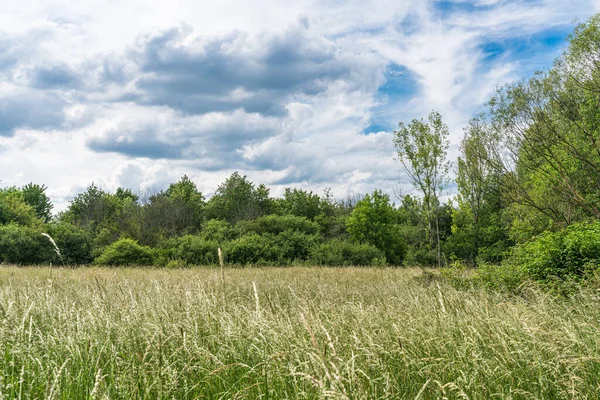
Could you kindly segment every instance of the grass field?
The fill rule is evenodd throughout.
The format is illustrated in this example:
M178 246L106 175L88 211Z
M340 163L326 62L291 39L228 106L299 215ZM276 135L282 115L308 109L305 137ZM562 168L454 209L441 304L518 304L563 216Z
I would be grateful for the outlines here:
M99 268L63 269L1 267L0 272L0 398L32 398L75 399L98 398L175 398L443 398L595 398L600 398L600 295L591 290L578 293L572 298L555 298L531 288L519 298L472 289L459 291L438 281L428 282L417 269L376 269L266 268L226 270L224 285L218 270L103 269Z

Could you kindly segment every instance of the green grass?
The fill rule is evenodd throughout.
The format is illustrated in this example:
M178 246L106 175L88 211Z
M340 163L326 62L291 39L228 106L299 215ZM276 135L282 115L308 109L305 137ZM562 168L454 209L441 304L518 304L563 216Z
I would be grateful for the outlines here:
M50 398L73 399L98 398L169 398L397 398L600 398L600 293L585 289L569 299L552 297L535 289L525 290L520 298L473 289L461 291L439 282L420 279L420 269L263 268L226 270L224 286L218 269L167 270L82 268L73 270L65 269L2 267L0 271L0 398Z

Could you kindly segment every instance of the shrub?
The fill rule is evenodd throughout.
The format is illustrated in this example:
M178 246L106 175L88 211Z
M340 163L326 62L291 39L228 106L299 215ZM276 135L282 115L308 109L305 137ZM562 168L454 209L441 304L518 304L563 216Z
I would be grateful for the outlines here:
M587 273L600 269L600 222L586 223L572 225L561 231L545 233L529 242L516 246L513 250L506 264L520 266L531 278L541 281L552 279L567 280L579 280Z
M255 233L251 233L240 237L232 241L225 243L223 250L225 259L228 263L244 265L270 264L274 264L283 258L283 253L280 247L276 245L271 237L262 236Z
M48 239L42 235L40 230L13 224L0 226L0 262L19 264L36 264L49 263L53 261L55 256L54 250L52 245Z
M479 263L491 263L498 264L502 262L508 253L511 247L509 247L513 244L506 240L501 240L491 245L484 247L480 247L477 258Z
M120 234L116 228L117 227L111 226L113 227L104 227L99 230L95 236L93 240L93 256L97 257L111 244L116 242L120 238Z
M100 256L96 258L95 263L102 265L152 265L153 261L153 254L151 249L145 246L139 245L137 241L126 238L122 238L106 247Z
M92 253L93 247L93 241L89 232L85 230L67 222L60 222L49 225L49 232L59 248L62 256L62 260L67 265L88 264L93 261L93 257ZM61 260L56 260L57 263Z
M368 244L360 244L352 242L340 240L334 240L312 247L310 254L310 262L315 265L338 266L367 266L372 265L374 266L385 265L386 263L384 254L380 250L373 246Z
M226 241L231 240L237 237L236 232L228 222L223 220L214 219L208 221L202 226L202 230L201 235L205 240L213 242L222 243Z
M489 264L480 264L473 278L474 283L479 284L489 289L500 290L504 290L515 293L519 291L523 283L527 281L527 274L524 268L518 265L514 265L504 264L506 265Z
M424 247L410 246L406 254L404 261L404 265L409 266L418 266L431 267L437 265L437 256L435 250Z
M171 257L188 265L214 265L219 263L218 256L218 243L214 241L209 241L205 240L201 237L194 235L188 235L173 240L171 243Z
M311 221L306 218L292 215L268 215L254 220L240 221L236 226L240 231L243 234L250 232L254 232L260 235L265 234L279 234L285 231L294 231L301 232L307 235L316 235L319 231L319 225L316 223Z
M280 265L291 264L295 262L306 261L309 257L311 248L312 248L321 242L320 236L308 234L302 232L289 229L276 235L272 235L272 240L275 246L279 247L280 255L280 259L276 260Z

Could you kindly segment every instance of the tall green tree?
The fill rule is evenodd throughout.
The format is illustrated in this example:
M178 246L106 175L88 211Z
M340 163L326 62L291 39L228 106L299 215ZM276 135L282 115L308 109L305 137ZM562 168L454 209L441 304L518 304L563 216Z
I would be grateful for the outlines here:
M201 226L205 219L205 208L206 204L204 196L191 179L185 175L179 181L170 185L166 190L150 196L143 206L141 220L141 228L138 240L144 245L154 245L164 239L194 233L200 230Z
M207 204L207 212L210 218L221 219L233 224L241 220L254 219L260 216L268 214L272 211L273 206L272 201L269 197L269 190L266 186L262 184L257 187L250 181L246 177L241 175L236 171L223 183L219 186L216 192L210 199Z
M501 88L488 104L487 117L495 131L496 139L487 149L503 172L503 190L518 209L514 226L520 225L526 227L537 225L535 234L547 229L557 229L578 221L600 218L600 128L600 63L600 15L595 15L585 23L579 24L571 36L569 46L549 71L538 73L531 79Z
M471 120L464 132L464 136L461 142L456 181L458 190L458 208L452 212L452 234L446 244L450 252L459 258L474 265L479 258L483 261L499 261L508 245L507 235L502 216L506 206L500 186L502 175L489 160L490 156L486 147L486 142L489 135L489 127L485 125L481 119L476 118Z
M365 195L363 199L359 201L346 222L347 228L351 238L360 243L367 243L376 247L384 253L388 262L394 265L401 265L403 260L406 248L404 240L401 235L397 222L398 214L390 202L389 196L376 189L371 195Z
M313 220L319 216L323 212L322 202L321 197L311 191L311 192L300 189L292 188L286 188L284 192L284 196L276 201L278 210L282 213L305 217L311 220Z
M51 220L53 205L46 193L47 187L44 185L40 185L32 183L29 183L21 189L24 201L34 209L36 214L43 222L47 223Z
M448 127L444 124L439 113L432 111L429 115L427 121L414 119L410 124L399 123L399 129L394 132L394 141L399 159L412 184L422 193L427 230L427 234L431 247L436 249L438 266L442 266L442 258L440 242L439 215L440 195L448 180L448 175L451 163L446 159L449 145L448 137L449 133Z
M118 200L107 192L101 189L93 183L85 189L85 191L77 195L71 202L65 213L61 216L63 220L70 222L77 226L86 228L95 231L99 229L115 219L119 205Z
M24 226L32 227L39 226L43 221L38 217L34 208L25 201L22 190L15 187L10 187L8 188L0 189L0 224L8 224L12 223Z

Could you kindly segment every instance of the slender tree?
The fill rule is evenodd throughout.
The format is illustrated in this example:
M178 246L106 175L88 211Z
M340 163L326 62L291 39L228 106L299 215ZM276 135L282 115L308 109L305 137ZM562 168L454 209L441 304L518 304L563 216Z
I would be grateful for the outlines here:
M427 121L414 119L410 124L399 123L399 129L395 131L394 141L398 154L398 158L402 164L405 171L412 183L422 194L429 240L432 247L436 249L438 266L442 266L442 257L440 243L439 216L439 197L448 180L448 174L451 164L446 160L449 143L448 139L449 133L448 127L443 123L441 115L433 110L429 115Z

